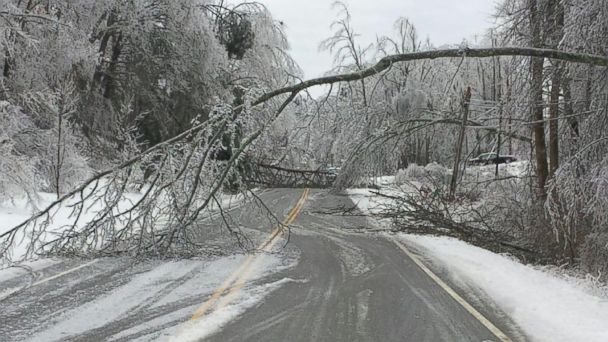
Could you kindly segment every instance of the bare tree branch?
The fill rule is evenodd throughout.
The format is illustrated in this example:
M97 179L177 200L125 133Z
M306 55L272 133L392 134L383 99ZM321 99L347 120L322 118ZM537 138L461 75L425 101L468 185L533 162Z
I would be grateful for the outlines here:
M199 216L200 211L205 208L221 188L231 169L248 146L254 142L263 132L281 113L299 92L316 85L330 84L360 80L377 74L387 69L395 63L427 59L465 57L522 56L543 57L578 63L586 63L598 66L608 67L608 57L579 53L574 53L548 49L506 47L504 48L473 49L451 49L399 54L387 56L381 59L374 65L360 71L312 79L266 93L251 103L254 107L282 95L288 95L270 120L241 143L240 147L233 155L223 170L213 182L212 189L202 204L184 217L186 225L195 221ZM151 155L185 139L193 138L200 131L208 127L209 123L205 122L194 126L178 135L146 150L116 167L100 172L75 189L67 193L52 203L45 209L35 214L24 222L0 235L0 239L5 240L0 246L0 252L6 250L14 241L17 231L31 223L35 223L39 219L48 219L54 209L74 196L80 194L82 195L91 184L95 184L103 177L120 172L143 160L145 156ZM172 242L175 232L174 228L165 234L167 245ZM234 119L238 116L243 106L233 107ZM124 187L117 187L117 197L124 192Z
M444 58L467 57L485 58L499 56L513 56L542 57L549 58L577 63L590 64L598 66L608 67L608 57L589 54L568 52L550 49L510 47L500 47L502 48L462 49L453 49L437 50L399 54L387 56L381 59L374 65L366 69L355 72L311 79L289 87L281 88L263 95L254 102L253 105L261 104L278 95L287 93L298 92L302 90L313 86L341 82L355 81L372 76L388 68L394 63L404 62L418 60Z

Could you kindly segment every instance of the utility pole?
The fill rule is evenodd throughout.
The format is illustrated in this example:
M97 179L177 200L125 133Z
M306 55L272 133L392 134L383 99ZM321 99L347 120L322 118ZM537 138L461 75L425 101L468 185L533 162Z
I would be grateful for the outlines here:
M461 103L461 107L463 112L461 128L459 134L454 161L452 176L450 186L450 190L449 195L450 199L454 199L455 194L457 185L457 181L459 174L460 162L462 151L466 130L466 124L468 121L469 108L471 96L471 88L467 87Z

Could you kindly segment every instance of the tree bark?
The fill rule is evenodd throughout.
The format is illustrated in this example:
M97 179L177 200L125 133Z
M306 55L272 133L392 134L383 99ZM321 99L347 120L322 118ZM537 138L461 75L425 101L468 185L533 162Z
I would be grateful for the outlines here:
M360 71L336 75L317 78L304 81L294 85L278 89L267 93L259 97L252 105L258 105L272 98L282 94L287 94L295 91L298 92L316 85L331 84L341 82L348 82L355 81L375 75L389 68L392 64L396 63L427 59L466 57L484 58L498 56L522 56L548 58L578 63L588 64L599 66L608 67L608 56L604 56L581 53L566 52L552 49L533 48L523 47L500 47L498 48L490 48L472 49L468 48L460 49L450 49L436 50L390 55L381 59L374 65Z
M552 60L553 70L551 78L551 88L549 100L549 178L552 178L559 167L559 123L558 119L559 113L559 103L561 84L561 79L562 67L559 61ZM552 1L548 3L548 10L546 11L547 21L550 23L549 30L550 47L557 48L564 35L564 9L561 1Z
M578 139L579 135L579 126L578 119L574 115L574 111L573 107L571 89L570 84L570 80L567 76L566 78L562 80L562 84L564 91L564 111L567 118L568 125L570 126L570 131L572 139L576 143Z
M503 114L502 75L502 70L500 62L501 61L494 61L494 65L497 62L498 80L498 85L495 76L494 79L494 86L493 86L495 97L494 102L498 101L499 106L498 111L499 118L497 134L496 155L495 174L495 178L498 178L499 172L499 159L501 151L502 138L501 134L502 126ZM496 69L495 65L493 69Z
M104 98L112 98L114 94L117 83L117 66L122 50L122 40L123 38L122 33L118 33L114 38L112 50L111 60L103 82L102 81L103 93Z
M531 61L531 83L530 92L531 104L532 128L534 139L534 146L537 175L537 185L538 197L543 202L546 198L546 191L545 186L548 176L548 170L544 122L543 111L544 107L543 98L543 70L544 60L543 56L535 57ZM529 0L530 22L533 46L537 48L542 45L541 36L541 24L536 5L536 0Z
M11 70L12 58L8 49L5 52L4 60L3 73L3 77L6 79L10 78Z
M513 144L511 135L512 129L512 116L511 109L509 106L508 113L507 121L508 143L508 154L511 155L513 154ZM510 77L510 76L507 70L506 81L506 99L505 103L510 104L511 102L512 86L511 88Z
M55 184L55 191L57 198L60 198L61 192L61 172L63 162L62 151L63 147L62 136L63 115L62 114L63 110L61 107L58 113L57 117L58 131L57 136L56 157L56 161L54 178Z
M549 100L549 167L549 178L553 177L559 166L559 128L558 124L559 110L560 78L559 63L556 63L551 82L551 90Z

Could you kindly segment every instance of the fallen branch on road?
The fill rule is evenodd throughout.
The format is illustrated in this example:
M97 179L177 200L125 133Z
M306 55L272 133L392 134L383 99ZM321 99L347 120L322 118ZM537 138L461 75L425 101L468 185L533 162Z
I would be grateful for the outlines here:
M9 260L12 248L21 239L29 239L24 259L40 253L65 253L78 255L97 252L101 249L110 253L121 252L135 254L149 253L164 254L176 245L183 246L193 245L188 230L199 218L202 211L207 209L234 170L246 150L281 114L300 92L314 86L361 80L370 77L390 68L393 64L426 59L449 58L481 58L501 56L515 56L538 57L608 67L608 57L546 49L506 47L502 48L434 50L386 56L371 67L355 72L316 78L268 92L260 96L249 104L231 108L231 114L216 121L208 121L194 125L189 129L134 156L117 166L98 173L71 191L63 195L22 223L0 234L0 254L4 260ZM209 157L213 150L221 147L221 139L229 125L245 112L259 109L260 105L269 103L277 97L281 100L269 107L277 107L263 125L248 135L227 162L218 162ZM119 207L126 197L127 187L139 167L156 159L163 162L157 163L151 182L141 198L126 209ZM47 231L56 210L70 200L76 200L71 205L73 212L72 221L64 231ZM83 212L93 204L103 204L103 208L94 218L80 226ZM157 221L162 216L165 220L160 228ZM96 192L100 183L104 183L100 193ZM43 240L49 235L54 237L49 241Z

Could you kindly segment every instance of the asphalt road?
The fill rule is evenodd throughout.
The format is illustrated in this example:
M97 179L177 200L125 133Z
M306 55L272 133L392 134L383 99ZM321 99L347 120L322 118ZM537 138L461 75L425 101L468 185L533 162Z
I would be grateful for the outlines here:
M390 236L363 232L371 225L364 216L345 216L335 209L352 207L353 203L346 196L334 195L324 190L312 190L304 200L301 189L278 189L262 193L266 205L280 217L286 217L292 227L288 246L283 248L284 240L267 238L263 248L273 245L276 256L284 260L298 258L295 266L282 268L250 282L271 284L283 279L303 280L286 282L205 339L211 341L501 341L500 334L489 330L493 327L515 341L524 339L514 326L489 303L468 292L462 296L476 303L474 313L419 267ZM199 284L208 278L203 260L172 262L155 260L137 261L126 258L107 258L94 261L63 260L38 272L34 280L29 274L0 282L0 293L29 284L26 288L0 301L0 341L89 341L172 340L165 333L189 320L203 319L214 310L212 289L199 289L186 284ZM244 206L236 216L239 221L272 237L272 229L267 218L260 210ZM241 287L233 285L229 291L215 291L219 300L228 293L243 291L249 281L246 276ZM79 313L69 323L57 328L57 318L69 312ZM226 277L239 276L247 272L246 266L227 272ZM181 291L179 296L168 296L182 287L188 287L189 291ZM157 270L167 268L168 276ZM156 277L148 274L154 269Z

